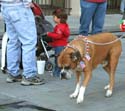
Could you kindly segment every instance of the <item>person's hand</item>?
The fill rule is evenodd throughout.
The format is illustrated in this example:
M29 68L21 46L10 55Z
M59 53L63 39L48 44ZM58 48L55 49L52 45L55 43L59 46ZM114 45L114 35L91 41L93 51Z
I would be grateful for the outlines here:
M44 33L40 35L42 36L43 37L47 36L47 32Z
M41 34L41 36L42 40L48 43L48 42L52 42L52 38L48 37L47 34L48 32Z

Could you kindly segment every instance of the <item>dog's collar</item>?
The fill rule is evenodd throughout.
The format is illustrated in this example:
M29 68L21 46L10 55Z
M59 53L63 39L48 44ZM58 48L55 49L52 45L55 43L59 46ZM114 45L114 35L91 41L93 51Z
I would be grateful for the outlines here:
M89 46L89 42L87 36L80 35L75 39L81 39L85 44L85 49L84 47L85 52L85 56L88 55L89 55L89 51L90 47Z
M67 47L74 49L75 51L79 51L78 48L77 48L73 45L67 44L66 48Z
M84 69L86 66L84 62L84 61L81 60L80 63L79 63L81 68ZM87 54L86 53L85 57L88 61L92 58Z
M86 36L79 35L79 36L75 38L75 40L80 39L84 42L85 42L85 53L87 53L88 55L89 47L88 40ZM69 44L68 43L66 47L68 47L74 49L75 51L79 51L78 48L73 45Z
M89 61L91 58L89 54L89 48L90 50L88 38L86 36L80 35L75 39L81 39L85 44L85 48L84 49L85 53L84 57ZM86 66L84 62L85 61L80 61L80 63L79 63L81 68L84 69Z
M79 36L74 39L76 40L80 39L85 43L84 52L85 50L85 55L84 55L86 59L87 57L88 61L90 59L89 50L90 49L88 40L87 36L79 35ZM72 48L74 50L79 52L78 48L73 45L69 44L68 43L66 47ZM82 56L81 55L81 57L82 57Z
M79 37L75 38L76 41L76 39L80 39L85 43L84 52L85 50L84 58L88 60L88 62L91 58L89 54L89 49L90 49L87 37L83 36L79 35L81 36L77 36ZM79 54L81 55L81 59L83 57L80 53L80 52L78 48L76 46L69 44L67 44L66 48L72 48L74 51L79 52ZM82 69L84 69L86 65L85 64L83 60L80 60L78 64L79 64Z

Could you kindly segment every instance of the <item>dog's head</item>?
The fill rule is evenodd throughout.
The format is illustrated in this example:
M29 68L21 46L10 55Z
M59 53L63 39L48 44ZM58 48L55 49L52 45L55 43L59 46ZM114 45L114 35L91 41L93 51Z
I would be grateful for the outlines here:
M71 78L72 70L73 70L77 67L79 60L80 62L81 57L80 52L77 50L75 50L69 47L66 47L60 54L58 58L58 65L61 69L61 79L67 79Z

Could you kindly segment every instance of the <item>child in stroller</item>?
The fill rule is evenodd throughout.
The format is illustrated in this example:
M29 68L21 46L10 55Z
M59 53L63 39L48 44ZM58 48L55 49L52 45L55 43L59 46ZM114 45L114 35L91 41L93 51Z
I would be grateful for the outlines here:
M44 59L47 61L45 66L45 70L49 71L52 70L53 66L51 62L49 60L49 56L47 51L51 50L52 48L52 47L48 45L48 39L46 38L42 38L44 34L45 33L49 31L52 31L53 29L53 27L51 23L46 20L41 8L36 3L32 3L34 4L34 7L32 9L33 13L34 13L36 25L37 31L37 39L36 52L36 56L39 60L41 57L41 53L45 53L42 55L44 55ZM6 35L6 31L4 35L3 34L2 43L2 48L1 63L1 69L3 73L6 73L6 62L7 64L6 57L6 49L8 38L7 33ZM20 67L22 68L22 63Z

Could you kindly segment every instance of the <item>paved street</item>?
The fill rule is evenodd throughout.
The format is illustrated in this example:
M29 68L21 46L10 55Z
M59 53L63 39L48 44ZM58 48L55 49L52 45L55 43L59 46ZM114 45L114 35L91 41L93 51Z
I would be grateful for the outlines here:
M69 96L74 90L75 86L75 79L74 75L70 80L61 80L57 78L52 77L50 73L49 72L45 72L45 74L41 76L40 77L45 79L46 83L44 85L36 86L21 86L20 83L13 83L9 84L5 82L7 75L3 74L0 70L0 111L56 111L98 111L125 111L125 38L124 38L120 40L122 41L122 43L123 51L121 56L119 62L116 73L115 89L114 90L113 96L110 98L105 98L105 94L104 87L108 82L108 75L103 70L100 65L96 70L93 71L93 76L91 81L87 89L85 94L85 98L84 102L80 104L76 104L76 99L70 99ZM115 31L117 32L119 29L119 21L121 17L122 16L118 14L116 15L107 15L105 24L104 31L114 32ZM72 32L78 33L78 18L74 18L74 19L69 18L70 28L71 26ZM120 35L125 34L123 33L114 33ZM2 24L1 26L0 24L0 29L3 28ZM49 20L51 17L46 18ZM75 36L71 36L72 39Z
M125 100L125 70L124 66L125 62L125 39L122 39L123 49L122 55L121 55L120 59L116 73L116 79L114 93L112 97L110 98L105 98L105 92L103 88L108 82L108 76L102 69L100 65L96 70L93 71L93 76L91 81L87 89L85 96L85 100L84 102L80 104L76 104L76 99L72 100L69 98L69 94L72 93L75 87L75 83L74 82L75 80L74 75L72 79L68 80L60 80L51 76L50 73L46 72L42 77L46 80L46 84L39 86L21 86L20 83L15 83L9 84L5 82L7 75L3 74L0 71L1 76L0 77L0 105L2 105L6 108L7 107L15 109L11 111L16 111L18 110L16 109L21 109L17 111L40 111L38 105L41 109L44 108L48 108L43 110L44 111L49 111L53 110L62 111L97 111L98 108L98 111L124 111L125 109L125 104L124 106ZM15 105L4 105L5 104L11 104L15 102L20 102ZM25 101L23 102L20 101Z

